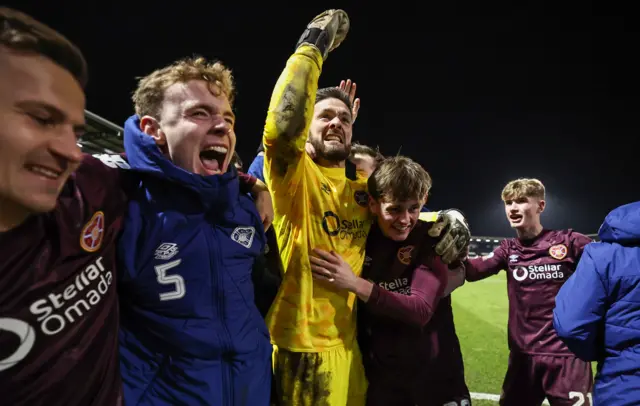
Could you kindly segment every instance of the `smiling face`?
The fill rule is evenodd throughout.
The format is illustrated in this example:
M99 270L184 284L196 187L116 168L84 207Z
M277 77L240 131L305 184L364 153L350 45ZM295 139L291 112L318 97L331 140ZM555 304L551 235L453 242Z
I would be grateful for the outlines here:
M61 190L71 174L82 161L82 153L77 144L77 137L83 132L85 99L81 86L71 73L46 57L35 54L16 53L0 45L0 131L0 200L2 212L12 210L23 212L47 212L54 208Z
M431 178L421 165L407 157L395 156L382 160L368 180L369 202L369 207L372 213L376 217L379 228L386 237L396 241L405 240L416 225L419 218L421 207L425 204L431 185Z
M235 118L228 97L222 92L215 88L215 84L202 80L192 80L185 83L174 83L166 89L160 112L160 120L147 116L143 117L140 124L143 131L153 137L160 148L175 165L190 172L205 176L226 173L235 150L236 138L234 130Z
M419 218L420 210L424 202L417 199L413 199L406 201L383 201L370 198L369 205L371 212L375 215L378 225L384 236L395 241L404 241L415 226Z

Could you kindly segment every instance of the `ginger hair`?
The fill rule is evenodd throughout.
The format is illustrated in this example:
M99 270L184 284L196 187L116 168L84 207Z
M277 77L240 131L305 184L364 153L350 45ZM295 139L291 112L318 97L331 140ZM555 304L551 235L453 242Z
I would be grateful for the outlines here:
M159 118L166 89L176 83L186 83L193 80L203 80L209 83L209 90L216 96L223 94L229 99L229 103L233 105L235 94L235 87L231 70L226 67L223 63L218 61L212 62L202 57L188 58L179 60L166 67L157 70L139 80L138 86L132 97L136 113L139 117L148 116Z

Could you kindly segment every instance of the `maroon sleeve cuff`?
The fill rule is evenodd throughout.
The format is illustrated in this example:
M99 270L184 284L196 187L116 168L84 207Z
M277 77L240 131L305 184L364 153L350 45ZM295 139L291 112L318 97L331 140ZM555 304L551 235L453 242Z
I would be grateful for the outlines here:
M252 189L255 185L257 181L257 178L249 174L242 172L238 171L238 176L240 184L240 189L241 193L247 194L251 192Z

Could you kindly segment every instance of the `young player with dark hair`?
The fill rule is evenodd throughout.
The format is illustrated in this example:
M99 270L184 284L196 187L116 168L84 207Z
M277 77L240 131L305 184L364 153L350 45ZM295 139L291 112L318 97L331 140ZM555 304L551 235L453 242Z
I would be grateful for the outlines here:
M450 307L440 308L441 299L448 298L449 293L464 282L464 271L450 271L434 251L436 239L429 235L432 223L420 221L420 209L424 204L431 185L431 178L421 166L408 158L399 156L384 159L368 179L369 207L376 219L367 238L365 263L360 278L337 253L316 249L310 258L314 275L320 284L355 293L359 299L359 342L369 383L366 404L373 406L381 405L418 406L469 405L470 399L464 379L464 370Z

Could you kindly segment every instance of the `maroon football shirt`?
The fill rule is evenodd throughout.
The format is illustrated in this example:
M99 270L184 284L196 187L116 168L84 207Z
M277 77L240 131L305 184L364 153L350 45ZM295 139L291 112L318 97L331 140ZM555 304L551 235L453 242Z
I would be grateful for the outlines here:
M507 286L509 301L509 317L508 326L509 348L513 351L529 354L548 355L573 355L557 335L553 326L553 310L555 306L555 298L562 285L573 273L584 248L591 240L584 235L570 230L545 230L533 240L522 240L515 238L503 240L498 247L488 256L465 261L467 280L480 280L504 270L507 272Z
M393 377L404 381L408 376L413 377L430 362L437 357L437 348L432 347L433 333L428 327L436 309L447 282L447 267L436 256L432 248L434 241L427 233L429 225L423 222L419 222L405 241L395 242L383 236L377 226L373 226L368 236L365 262L361 276L375 283L367 304L359 303L359 338L369 379L379 380Z
M53 212L32 217L18 227L0 235L0 248L2 259L0 263L0 405L15 405L114 406L122 403L117 341L118 315L116 288L116 238L121 228L126 204L121 176L117 169L107 167L93 157L86 157L83 163L67 184Z

